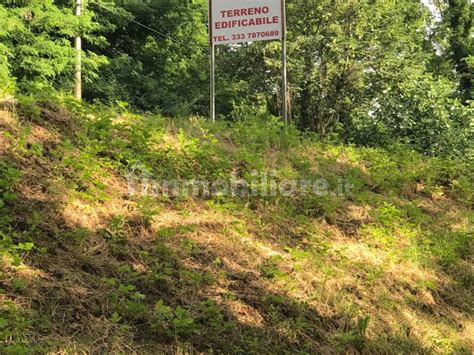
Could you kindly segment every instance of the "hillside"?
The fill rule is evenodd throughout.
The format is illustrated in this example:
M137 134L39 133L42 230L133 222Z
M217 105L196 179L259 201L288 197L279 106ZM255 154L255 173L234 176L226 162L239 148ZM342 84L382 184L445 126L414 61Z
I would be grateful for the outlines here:
M344 146L298 132L263 114L233 123L220 122L214 125L197 118L169 120L157 115L137 115L122 109L73 103L23 101L0 110L0 251L2 255L0 329L0 353L191 353L195 352L236 353L448 353L469 354L474 351L473 241L474 172L467 162L424 157L401 144L387 149ZM193 179L196 194L172 193L173 184L189 187ZM206 192L204 181L215 182L215 191ZM233 180L231 192L218 188Z

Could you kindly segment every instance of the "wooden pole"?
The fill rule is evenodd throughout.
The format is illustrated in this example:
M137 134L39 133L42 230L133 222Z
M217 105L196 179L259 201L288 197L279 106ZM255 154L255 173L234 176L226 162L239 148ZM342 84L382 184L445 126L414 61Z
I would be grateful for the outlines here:
M75 76L74 91L74 95L77 100L82 100L82 41L79 33L75 38L76 61L75 66ZM82 12L82 0L76 0L76 16L80 17Z
M281 87L282 93L282 114L285 124L289 123L288 117L287 94L287 52L286 41L287 37L286 20L286 5L285 0L281 0L282 8L282 89Z

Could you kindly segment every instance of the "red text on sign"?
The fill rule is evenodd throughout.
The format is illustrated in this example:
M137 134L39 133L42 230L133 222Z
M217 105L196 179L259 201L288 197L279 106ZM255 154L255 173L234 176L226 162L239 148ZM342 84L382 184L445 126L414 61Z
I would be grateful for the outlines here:
M250 8L236 9L220 11L221 14L223 18L230 17L249 16L263 14L267 14L269 11L269 7L265 6L261 7L256 7Z

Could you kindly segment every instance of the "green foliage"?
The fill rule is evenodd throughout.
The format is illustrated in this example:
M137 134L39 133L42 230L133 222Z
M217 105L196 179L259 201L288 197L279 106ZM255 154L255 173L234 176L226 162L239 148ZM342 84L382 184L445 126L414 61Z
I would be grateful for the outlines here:
M438 36L443 36L447 43L441 42L445 45L443 54L445 58L449 60L449 67L453 68L458 80L460 95L465 103L474 98L474 79L473 72L474 68L472 59L474 55L474 41L472 36L472 32L474 23L474 4L467 0L449 0L438 3L442 16L442 22L438 29Z
M288 39L291 117L298 128L359 145L384 146L400 141L408 143L421 152L446 156L465 156L472 161L473 142L471 97L472 83L472 5L466 0L439 2L441 21L433 21L433 15L422 3L405 0L397 2L337 2L325 0L317 3L310 2L288 1ZM84 41L84 75L86 99L109 103L126 102L137 108L175 116L196 114L206 115L208 110L207 5L206 1L110 1L102 2L86 1L83 16L74 16L74 3L63 0L57 2L26 0L5 2L0 8L0 20L7 25L0 30L0 94L4 95L18 89L26 93L36 95L55 89L71 90L74 62L73 37L80 34ZM267 120L280 115L280 44L274 41L250 43L231 47L219 46L217 51L218 93L218 112L221 118L249 123L248 118L255 115Z
M0 39L2 43L0 47L0 94L14 91L15 79L20 90L30 94L38 93L52 87L63 89L70 88L72 83L75 54L72 45L74 37L80 34L87 40L93 42L100 42L92 33L98 31L100 26L92 20L93 13L86 10L81 18L75 17L73 4L68 1L52 1L24 0L20 1L5 1L0 6L0 20L2 24L0 32ZM84 64L87 69L86 78L94 76L99 66L105 63L105 58L100 55L86 52Z
M16 199L16 195L14 191L14 185L18 180L21 176L21 172L14 166L10 163L6 161L0 161L0 209L6 209L6 204Z
M32 98L25 99L16 125L6 134L8 159L0 164L0 246L3 263L2 286L5 297L17 301L30 296L34 301L22 310L1 309L0 333L5 329L7 341L0 346L0 353L21 353L37 344L49 351L71 347L71 339L85 339L85 350L100 344L105 351L143 343L145 348L173 343L216 352L258 353L267 348L279 352L313 352L321 347L336 351L382 352L390 346L399 351L426 350L429 345L446 352L464 347L460 329L449 324L450 316L442 312L456 302L456 311L464 314L469 302L464 295L473 278L463 268L472 253L472 167L464 159L428 157L416 152L411 145L394 144L387 148L363 148L322 140L286 126L260 109L241 110L235 121L212 123L197 118L168 120L156 114L138 115L123 101L115 108L102 105L81 105L65 100L71 116L60 121L45 115L45 110L61 113L62 106L37 105ZM267 176L279 181L286 179L324 180L331 189L325 193L298 193L287 196L217 196L186 198L127 194L125 178L170 179L230 179L236 175L245 179ZM423 312L434 307L431 296L441 305L429 321L437 338L423 338L427 345L417 345L405 329L409 324L421 332L425 324L408 323L399 309L408 308L420 322ZM41 192L41 199L30 201L26 193L15 199L24 185ZM62 139L38 141L42 129ZM37 169L48 176L38 182L27 179ZM97 226L88 225L81 215L99 217ZM92 328L90 319L101 319L100 331ZM350 191L339 191L341 181L352 184ZM46 288L52 292L45 297L36 295ZM17 185L23 169L27 176ZM110 336L103 338L104 323ZM60 306L64 312L50 312Z
M419 241L421 248L429 251L429 253L434 258L431 262L435 261L445 268L456 267L459 261L467 258L472 252L474 247L473 242L474 232L440 232L428 235Z
M198 328L193 319L189 314L187 310L179 306L174 309L164 304L163 300L159 300L155 305L151 321L151 328L159 334L168 336L185 335L193 332Z
M408 1L388 2L336 2L330 1L308 2L288 1L289 65L291 104L293 120L301 129L314 131L323 136L329 137L335 134L345 141L363 145L381 146L400 140L412 144L417 150L432 154L445 154L462 156L472 145L472 108L463 104L456 93L458 81L448 72L431 71L429 63L438 58L435 53L444 39L438 37L431 43L427 43L427 29L443 25L432 21L428 10L419 2ZM240 98L243 102L269 106L271 112L278 114L275 104L279 102L278 93L280 69L279 58L279 45L273 42L242 45L237 51L232 48L224 49L217 55L223 57L219 71L225 79L224 85L243 81L247 86L247 99ZM464 42L469 42L470 20L471 16L467 2L463 0L454 12L459 20L457 32L462 34Z
M1 260L0 353L79 352L124 352L136 348L151 352L274 353L353 352L463 352L467 328L457 320L470 313L472 229L474 139L472 107L472 6L465 0L441 2L441 21L436 21L420 1L287 1L291 125L283 125L280 116L281 45L278 40L217 47L218 123L211 123L200 117L208 113L208 67L207 2L203 0L123 1L85 1L84 16L76 17L72 0L7 0L0 4L0 105L4 95L15 94L11 119L0 122L6 158L0 161L0 256ZM324 181L331 191L272 196L232 196L224 194L202 198L159 196L139 196L126 193L126 179L157 181L253 179L265 176L277 181L303 179ZM84 41L84 104L55 91L71 91L75 58L72 39L79 34ZM88 225L89 214L99 225ZM350 191L339 190L347 181Z
M110 46L104 51L110 59L110 64L94 82L86 88L86 96L92 99L99 99L108 103L117 100L129 102L133 105L142 109L158 111L170 115L186 115L198 111L202 113L207 100L205 87L207 76L207 34L205 23L207 16L206 2L201 0L192 2L175 0L159 1L141 1L108 3L104 9L91 2L90 8L96 12L96 18L107 30L106 36ZM134 21L139 22L156 31L146 30ZM92 49L101 51L97 47L91 46Z
M271 279L276 278L283 278L287 276L284 272L280 270L279 266L279 262L282 260L282 256L274 256L269 258L260 266L260 270L262 274L265 278Z
M225 331L234 325L226 319L222 311L219 307L214 301L210 300L206 300L201 303L200 308L200 312L199 323L205 325L203 326L209 327L212 331L220 333Z
M106 283L114 288L109 294L109 297L113 305L115 310L114 314L117 313L122 317L131 320L137 321L146 319L148 313L148 309L143 301L145 296L136 289L135 285L129 284L124 284L119 282L115 279L103 279ZM111 315L117 320L118 316Z
M348 343L353 345L358 351L362 351L364 349L366 338L366 333L370 320L370 316L365 316L367 317L358 319L356 329L350 332L346 333L340 337L340 341L344 343Z
M20 253L30 251L33 247L33 243L16 243L17 235L11 228L12 218L10 207L13 202L17 199L17 195L14 190L14 186L21 176L21 172L17 168L7 161L0 161L0 254L2 265L5 260L4 257L10 258L10 262L15 266L19 266L21 263Z
M198 327L194 320L185 308L178 306L174 308L167 306L163 300L158 300L151 310L145 302L145 296L137 290L135 285L131 284L124 284L119 282L115 279L104 279L103 281L114 288L109 294L109 297L115 310L111 316L111 320L116 323L128 321L139 322L147 322L150 329L153 333L166 337L183 336L194 332Z
M12 302L6 301L2 301L0 308L0 351L5 354L27 354L33 351L40 352L42 349L38 347L34 347L29 343L28 338L25 333L27 332L28 328L31 324L31 320L32 312L28 312L24 311L18 307Z

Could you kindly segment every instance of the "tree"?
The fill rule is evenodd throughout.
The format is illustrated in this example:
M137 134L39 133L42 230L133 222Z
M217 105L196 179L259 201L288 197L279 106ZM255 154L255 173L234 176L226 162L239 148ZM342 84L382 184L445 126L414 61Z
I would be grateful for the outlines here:
M38 0L7 0L0 8L0 19L2 23L0 31L0 38L2 42L0 49L0 66L3 66L1 82L4 88L12 88L15 80L20 91L29 92L42 90L46 87L53 87L57 89L69 88L72 84L74 61L74 50L72 44L73 37L79 32L87 41L96 41L100 39L93 34L101 28L92 19L93 14L87 10L81 18L77 18L74 14L74 6L70 1L64 0L55 2ZM85 59L85 65L90 76L95 74L99 66L105 62L105 58L89 51Z
M158 2L139 1L108 3L106 8L92 5L96 14L96 19L108 30L106 35L109 45L103 49L91 46L92 51L102 51L110 60L110 65L104 69L103 74L86 90L86 98L97 98L108 101L120 100L130 102L133 106L146 110L158 110L169 115L181 115L198 112L203 114L207 109L208 90L207 85L207 76L208 72L207 55L206 2L202 0L190 2L175 0L167 0Z
M459 84L459 89L464 102L474 99L474 88L473 84L474 78L474 33L473 29L474 15L474 4L468 0L448 0L446 4L447 6L443 12L443 23L445 32L449 42L449 50L446 57L451 60L458 76Z

